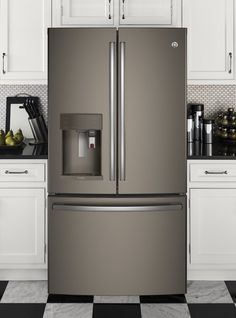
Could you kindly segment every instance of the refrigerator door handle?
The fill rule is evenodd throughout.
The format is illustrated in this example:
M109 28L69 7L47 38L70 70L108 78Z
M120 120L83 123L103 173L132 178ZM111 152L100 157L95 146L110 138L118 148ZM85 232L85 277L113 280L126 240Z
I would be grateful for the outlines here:
M115 81L116 73L116 43L114 42L110 42L109 45L109 61L110 65L109 66L110 70L109 87L109 93L110 115L110 181L115 181L116 179L116 105L115 94L116 86L115 88L116 79Z
M119 180L121 181L125 181L126 176L125 175L125 42L120 42L120 93L119 114Z
M59 204L53 204L52 208L54 209L52 210L74 211L89 212L113 212L117 211L122 212L133 212L162 211L176 211L183 210L183 206L180 202L175 204L163 204L159 205L141 206L85 206L81 205Z

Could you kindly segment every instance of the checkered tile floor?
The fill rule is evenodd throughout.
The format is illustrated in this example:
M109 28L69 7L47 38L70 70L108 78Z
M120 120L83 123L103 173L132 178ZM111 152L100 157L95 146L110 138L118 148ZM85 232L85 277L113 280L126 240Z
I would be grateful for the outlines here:
M0 317L5 318L106 318L192 318L236 318L236 281L229 281L225 282L217 281L198 281L188 282L188 293L184 295L156 296L97 296L81 296L47 295L47 282L43 281L12 281L8 282L4 281L0 281Z

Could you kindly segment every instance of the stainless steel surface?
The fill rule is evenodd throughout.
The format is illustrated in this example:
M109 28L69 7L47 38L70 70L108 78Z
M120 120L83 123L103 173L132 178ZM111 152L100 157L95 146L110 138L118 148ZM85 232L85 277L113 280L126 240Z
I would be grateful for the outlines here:
M125 112L125 181L119 181L119 194L160 193L186 193L186 112L186 29L174 28L119 28L119 42L125 42L125 92L124 96ZM174 49L171 45L173 41L178 42L178 47ZM119 150L118 157L122 156Z
M135 212L142 211L140 212L147 211L167 211L182 210L183 208L182 204L166 204L150 206L84 206L65 204L53 204L52 209L59 210L79 211L94 212L103 212L110 211L108 212L119 211L124 211Z
M28 174L28 170L20 171L13 171L5 170L5 174Z
M6 73L5 66L5 59L6 53L2 53L2 73L5 74Z
M119 113L119 180L121 181L125 181L125 43L121 41L120 46L120 92Z
M232 73L232 54L230 51L229 56L229 68L228 73Z
M49 193L61 193L114 194L116 193L116 181L110 181L110 116L109 93L110 79L109 42L116 42L117 32L115 28L53 28L48 30L49 42L49 69L48 74L49 88L48 92L49 108ZM81 115L85 114L94 115L101 115L102 119L101 136L101 176L73 175L63 175L63 134L60 128L60 118L61 114L73 114ZM115 91L114 99L117 99ZM114 85L116 86L116 75Z
M227 176L228 172L226 171L207 171L206 169L205 174L212 175L219 175L226 174Z
M170 294L182 294L186 292L186 198L179 196L158 198L152 197L140 197L130 198L101 198L49 197L49 293L87 295L147 295ZM183 206L182 210L155 211L157 210L132 212L126 211L90 211L76 211L65 209L53 210L51 206L60 204L65 205L69 204L83 206L122 206L133 207L133 205L143 205L150 204L159 207L162 203L165 207L166 201L170 204Z
M116 74L116 42L110 42L109 44L110 56L110 105L110 180L115 182L116 178L116 102L115 98L116 94L115 95L116 85L116 78L115 80Z

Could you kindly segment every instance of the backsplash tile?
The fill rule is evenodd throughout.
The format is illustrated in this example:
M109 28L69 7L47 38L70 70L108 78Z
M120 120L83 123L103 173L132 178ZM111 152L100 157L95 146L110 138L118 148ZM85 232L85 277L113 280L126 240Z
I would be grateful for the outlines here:
M47 98L47 85L0 85L0 127L1 129L5 128L6 106L6 97L15 96L16 94L25 93L34 96L38 96L40 99L40 109L43 114L44 118L47 123L47 117L48 112L47 111L48 107Z
M187 98L188 102L199 102L204 104L205 116L210 117L214 116L214 114L220 110L225 110L229 107L236 107L236 85L188 85L187 90ZM35 96L39 96L41 104L40 107L46 121L48 117L47 92L47 85L0 85L0 128L5 127L6 103L6 97L10 96L14 96L20 93L26 93Z
M228 107L234 107L236 110L236 85L188 85L187 90L187 98L188 102L198 102L204 104L204 113L205 117L214 117L217 111L223 110L227 110Z

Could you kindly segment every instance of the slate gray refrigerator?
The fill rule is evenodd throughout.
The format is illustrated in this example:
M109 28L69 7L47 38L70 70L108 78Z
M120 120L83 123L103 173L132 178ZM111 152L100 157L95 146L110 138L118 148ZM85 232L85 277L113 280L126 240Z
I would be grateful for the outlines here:
M48 31L49 37L49 190L48 213L49 265L49 293L60 294L96 295L139 295L180 294L186 292L186 138L185 134L186 56L186 29L180 28L77 28L53 28Z

